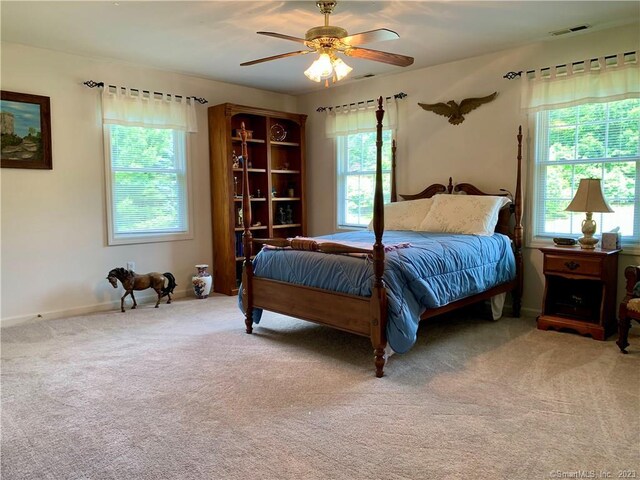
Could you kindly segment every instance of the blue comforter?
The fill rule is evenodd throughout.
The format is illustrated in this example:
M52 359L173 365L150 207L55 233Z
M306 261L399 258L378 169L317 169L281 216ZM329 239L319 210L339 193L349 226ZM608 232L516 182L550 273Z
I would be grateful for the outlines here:
M500 234L488 236L431 233L407 231L389 231L384 233L383 242L386 246L410 241L411 247L397 249L386 253L384 277L386 281L389 307L387 331L388 343L393 350L400 353L408 351L415 342L420 315L427 309L439 307L459 299L478 293L515 278L515 261L509 238ZM370 296L373 278L373 267L371 259L296 250L277 250L264 248L256 257L253 263L256 276L309 286L361 296ZM333 241L362 242L370 244L374 242L373 231L343 233L317 237ZM261 311L257 309L254 313L254 322L259 323Z

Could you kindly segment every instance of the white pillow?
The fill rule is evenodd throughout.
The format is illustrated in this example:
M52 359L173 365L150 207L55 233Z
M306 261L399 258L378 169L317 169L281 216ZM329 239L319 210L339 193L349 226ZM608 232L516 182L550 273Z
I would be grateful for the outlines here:
M416 200L396 202L385 204L384 207L385 230L409 230L416 231L430 209L433 202L433 198L425 198ZM373 230L373 219L368 226L368 230Z
M419 226L420 231L470 234L483 235L493 235L496 226L500 209L511 201L507 198L498 196L464 195L436 195L434 199L433 205Z

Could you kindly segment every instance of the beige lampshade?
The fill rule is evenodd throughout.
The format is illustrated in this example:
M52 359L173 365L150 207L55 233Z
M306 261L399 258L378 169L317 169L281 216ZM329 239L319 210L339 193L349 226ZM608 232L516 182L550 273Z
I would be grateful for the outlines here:
M604 198L601 185L601 179L589 178L587 179L581 179L579 185L578 189L572 201L565 210L575 212L613 212Z

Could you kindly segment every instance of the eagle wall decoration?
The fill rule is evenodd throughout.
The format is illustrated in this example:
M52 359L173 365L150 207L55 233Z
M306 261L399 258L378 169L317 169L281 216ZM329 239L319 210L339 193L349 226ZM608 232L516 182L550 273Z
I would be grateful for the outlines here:
M453 100L443 103L443 102L432 104L418 103L424 110L431 111L435 113L449 118L449 123L456 125L461 124L465 119L463 115L467 114L482 105L493 101L497 95L497 91L487 96L476 98L469 98L462 100L459 104Z

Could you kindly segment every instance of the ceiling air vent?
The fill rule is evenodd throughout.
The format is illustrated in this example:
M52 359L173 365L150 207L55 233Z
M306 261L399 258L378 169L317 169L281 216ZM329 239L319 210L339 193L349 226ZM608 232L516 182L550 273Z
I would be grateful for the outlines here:
M586 24L564 29L556 31L550 32L550 34L554 36L558 36L576 32L588 29L592 26Z
M370 73L354 77L355 80L359 79L370 78L375 76L375 74Z

